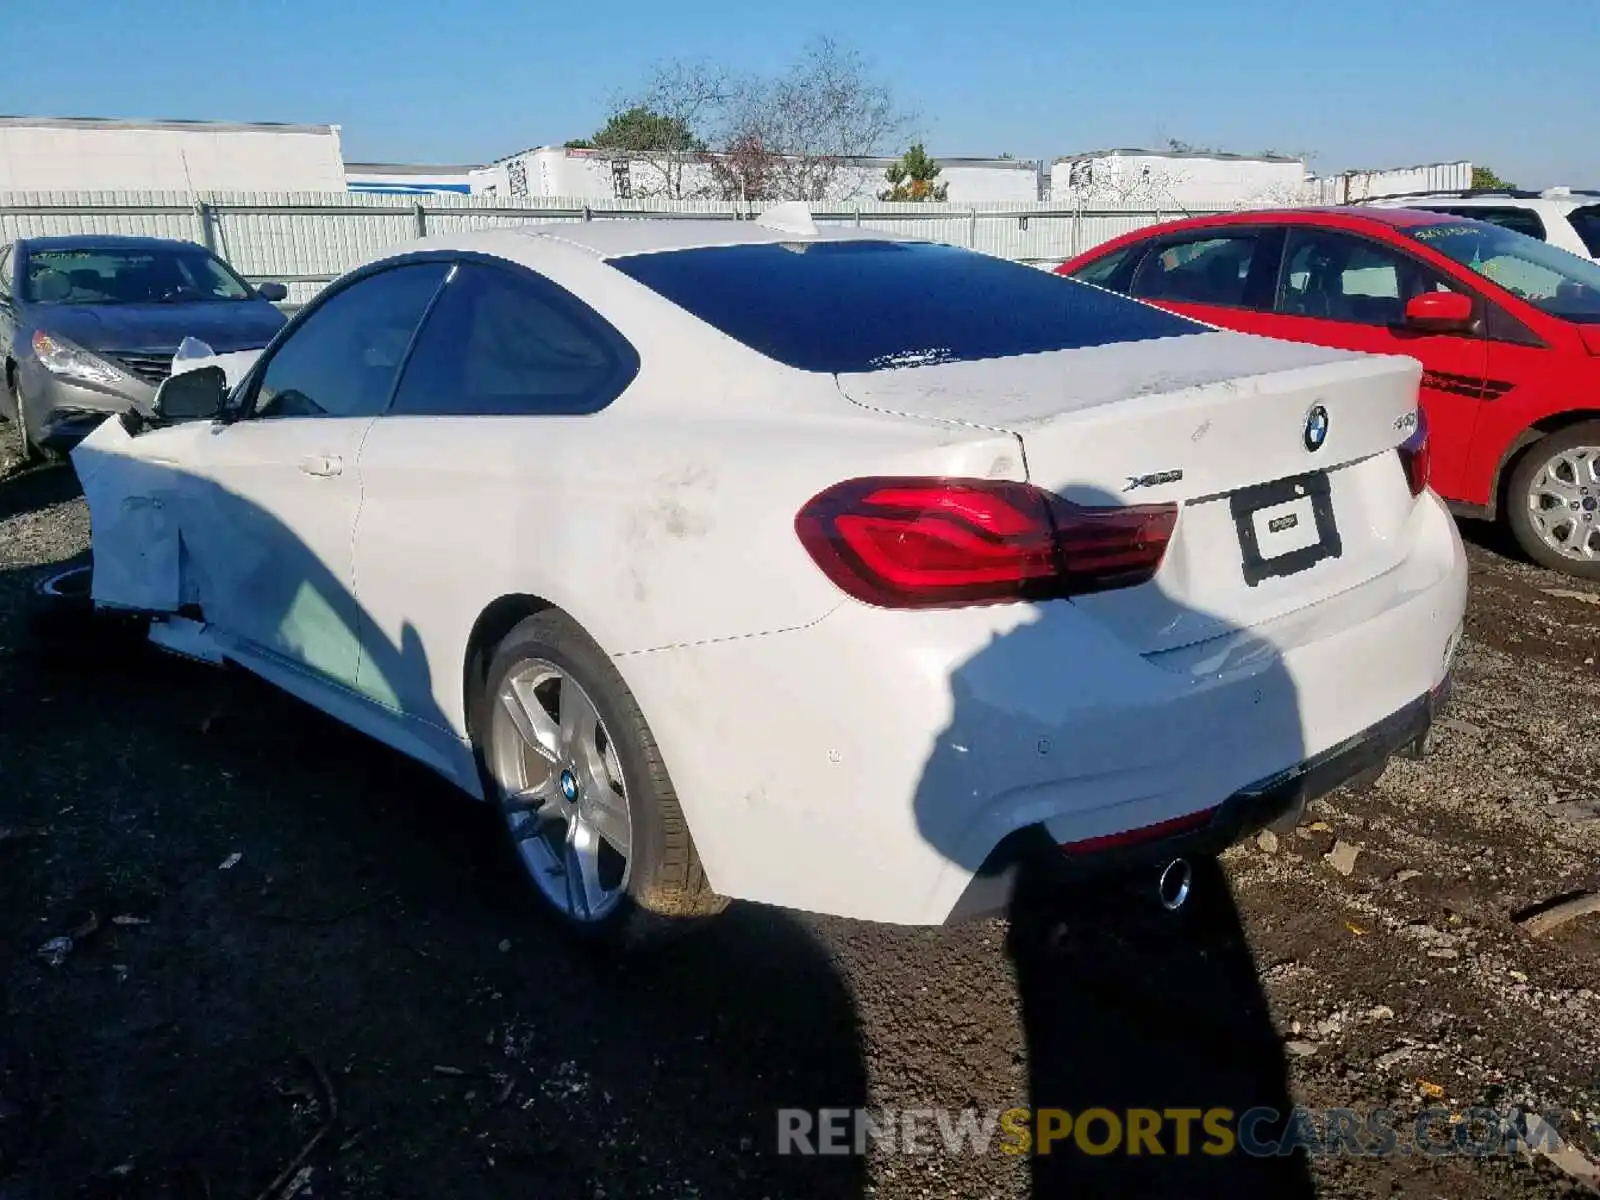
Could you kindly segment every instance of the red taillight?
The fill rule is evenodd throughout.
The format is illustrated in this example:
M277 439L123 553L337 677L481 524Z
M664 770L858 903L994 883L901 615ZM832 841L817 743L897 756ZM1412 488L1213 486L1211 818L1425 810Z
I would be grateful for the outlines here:
M927 478L870 478L847 481L824 490L805 505L795 519L796 533L812 557L835 584L858 600L885 608L940 607L1056 598L1134 585L1151 579L1161 562L1177 518L1177 506L1091 507L1077 505L1027 484L1000 481Z
M1429 483L1431 468L1431 446L1426 412L1420 406L1417 410L1417 428L1397 450L1404 467L1412 496L1419 496Z

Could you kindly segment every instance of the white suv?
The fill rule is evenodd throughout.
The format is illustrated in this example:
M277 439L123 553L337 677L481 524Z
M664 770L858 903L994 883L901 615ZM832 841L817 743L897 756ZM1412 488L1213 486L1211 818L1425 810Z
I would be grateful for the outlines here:
M1600 261L1600 191L1585 191L1559 187L1537 192L1502 190L1473 190L1378 197L1364 202L1375 206L1435 210L1500 225L1531 236L1590 260Z

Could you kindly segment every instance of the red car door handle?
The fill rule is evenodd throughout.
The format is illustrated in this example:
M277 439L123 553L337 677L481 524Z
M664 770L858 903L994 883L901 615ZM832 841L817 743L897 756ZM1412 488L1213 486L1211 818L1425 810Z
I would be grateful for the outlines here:
M326 455L311 455L301 460L300 470L309 475L324 477L336 476L342 473L342 458L338 456Z

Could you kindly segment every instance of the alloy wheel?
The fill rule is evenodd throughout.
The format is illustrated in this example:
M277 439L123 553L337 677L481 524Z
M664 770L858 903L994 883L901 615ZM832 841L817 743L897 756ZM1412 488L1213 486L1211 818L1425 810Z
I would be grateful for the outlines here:
M506 676L493 702L490 765L504 819L526 871L552 905L573 921L591 925L607 918L625 897L631 860L632 828L627 789L616 747L590 696L561 666L539 658L518 663Z
M1600 562L1600 446L1579 445L1566 448L1552 455L1535 473L1527 489L1526 500L1533 529L1548 548L1565 558L1587 563Z

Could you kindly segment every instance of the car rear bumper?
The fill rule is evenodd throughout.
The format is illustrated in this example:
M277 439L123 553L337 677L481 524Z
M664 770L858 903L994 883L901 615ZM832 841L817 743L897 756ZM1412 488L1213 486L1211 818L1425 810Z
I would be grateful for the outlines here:
M1056 844L1042 824L1021 828L998 845L974 876L946 918L946 925L1003 914L1009 909L1020 878L1028 871L1038 880L1067 886L1111 879L1147 876L1153 892L1160 869L1175 859L1212 856L1267 827L1282 830L1299 824L1309 803L1341 787L1374 783L1397 752L1420 756L1435 719L1450 698L1449 676L1438 687L1382 720L1328 750L1233 793L1199 822L1164 834L1161 827L1129 831L1130 841L1075 854Z

